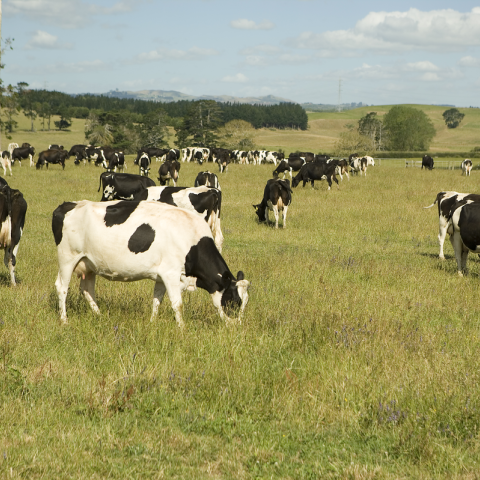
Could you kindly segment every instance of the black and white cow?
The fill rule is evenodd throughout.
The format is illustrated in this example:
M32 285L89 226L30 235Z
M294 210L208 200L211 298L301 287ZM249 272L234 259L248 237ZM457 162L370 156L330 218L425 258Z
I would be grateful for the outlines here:
M160 167L158 173L159 174L158 178L160 185L164 186L172 180L175 187L178 180L180 167L181 165L179 161L175 160L166 160Z
M291 178L293 178L292 172L295 171L296 172L300 170L302 166L306 163L305 159L301 157L293 157L291 156L287 159L281 160L277 167L273 172L273 175L275 178L279 176L280 173L283 173L283 178L285 178L285 173L288 171L290 174Z
M336 166L336 174L340 176L340 177L343 182L343 173L347 176L348 181L349 179L349 165L347 159L333 160L329 159L331 160L327 160L327 162L334 162Z
M278 162L284 159L285 157L283 153L274 151L268 151L260 150L259 153L259 163L272 163L276 166Z
M99 188L98 191L102 188L102 196L101 201L118 200L134 200L139 201L147 198L140 198L143 194L145 197L145 191L147 187L151 187L156 185L154 181L147 177L133 174L121 173L103 172L100 176Z
M171 149L166 153L165 157L165 161L179 161L180 159L180 150L178 149Z
M203 172L199 172L195 180L194 186L197 187L201 186L212 187L216 188L219 190L221 190L217 175L209 171L205 171Z
M93 146L88 146L85 150L85 157L90 163L92 160L96 163L94 164L97 165L97 162L101 155L101 147Z
M469 200L465 198L452 205L449 215L449 222L448 231L451 235L451 240L454 250L457 263L457 270L460 277L466 272L466 263L469 250L480 255L480 202Z
M181 149L182 157L182 162L190 162L193 152L193 147L187 147L189 148L185 148Z
M139 164L139 161L143 154L143 152L147 154L151 161L152 157L155 157L156 162L157 161L164 161L167 154L170 150L171 149L163 149L155 147L141 147L141 149L137 151L137 156L135 160L134 159L134 164L137 165Z
M59 271L55 284L58 296L60 315L63 322L67 323L66 298L72 274L81 277L80 290L96 314L100 312L95 300L95 277L99 275L109 280L127 282L149 279L155 282L151 321L155 319L160 304L166 291L171 302L178 326L185 327L182 315L182 290L195 290L197 286L208 291L221 318L227 323L240 322L248 299L249 284L241 271L234 277L214 243L211 232L205 222L195 214L176 207L155 202L121 202L97 203L84 200L79 202L65 202L53 212L52 229L57 249ZM239 307L238 320L231 319L223 309ZM77 235L80 228L82 236Z
M360 172L360 175L365 174L366 178L366 174L368 161L366 157L354 157L350 160L350 164L351 172L358 175Z
M466 159L462 162L461 167L462 171L462 175L469 176L470 176L473 165L472 161L470 159Z
M422 164L421 169L425 168L426 169L432 170L434 167L434 161L432 157L428 155L425 154L422 159Z
M339 185L335 172L336 168L335 164L323 162L309 162L302 166L296 177L293 178L292 183L292 187L297 187L301 180L303 183L303 188L309 180L313 189L314 186L314 181L326 179L329 185L328 190L330 190L332 183L332 179Z
M290 153L289 158L298 157L304 158L307 163L315 160L316 156L313 152L302 152L296 151L298 152L294 152ZM326 157L325 160L327 159Z
M138 163L139 167L139 174L142 176L149 176L150 169L151 165L151 159L149 155L145 152L140 156Z
M448 230L448 221L452 207L458 202L463 200L467 201L478 202L480 201L480 195L465 193L461 193L454 191L443 191L438 193L434 202L434 203L427 207L423 207L426 209L431 208L436 204L438 204L439 225L439 231L438 238L440 250L439 253L439 258L445 260L443 247ZM450 238L451 242L452 238Z
M10 152L7 150L1 153L1 165L4 171L4 175L6 175L7 168L9 169L11 177L12 176L11 161L11 157Z
M35 154L35 149L31 146L27 146L29 147L24 147L14 148L11 158L12 163L13 165L17 159L21 167L21 160L29 158L30 162L30 166L34 166L33 158Z
M50 145L49 145L48 149L51 150L63 150L65 146L57 144L52 144Z
M211 155L214 162L218 164L220 173L226 173L231 160L231 153L228 149L220 148L211 149Z
M48 170L49 164L60 164L64 170L65 166L65 161L68 157L68 151L64 150L47 150L40 152L36 165L37 170L41 168L45 165Z
M27 204L21 192L15 189L11 189L8 185L3 185L0 181L0 249L4 249L4 265L8 268L12 286L16 285L15 271L17 255L20 241L23 231L27 208Z
M160 202L186 209L202 217L207 223L211 230L216 245L221 253L224 238L221 229L221 223L220 219L221 211L222 194L221 191L211 187L199 186L201 187L149 187L146 192L139 195L138 199L143 200Z
M210 155L210 148L199 147L193 149L192 155L191 159L201 165L203 162L207 162Z
M14 149L19 147L18 143L12 142L8 144L8 150L10 154L10 157L12 154Z
M267 225L269 224L269 210L273 211L275 219L275 228L278 229L279 215L279 211L282 211L283 215L283 228L286 228L286 221L287 211L292 199L292 192L289 180L271 179L268 180L264 190L264 195L261 203L253 206L260 222L266 221Z
M80 144L76 144L71 147L68 153L68 157L75 156L75 160L74 163L75 165L79 165L82 160L84 161L84 165L86 165L87 155L86 156L86 151L87 145Z
M248 153L247 151L236 150L233 150L230 155L230 157L233 161L234 163L241 164L249 164Z

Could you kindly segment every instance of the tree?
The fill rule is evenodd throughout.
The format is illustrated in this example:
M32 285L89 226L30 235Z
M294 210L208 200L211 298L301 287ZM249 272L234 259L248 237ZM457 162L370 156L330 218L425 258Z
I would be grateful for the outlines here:
M71 119L70 108L63 104L59 107L58 111L60 118L60 120L54 122L54 125L60 130L68 129L72 124Z
M434 137L436 132L432 122L424 112L415 108L406 106L393 106L384 117L383 123L387 149L395 151L422 151L427 150L431 141Z
M448 128L452 129L458 127L458 126L464 117L466 115L462 113L456 108L452 108L447 110L442 114L442 115Z
M208 100L200 100L202 101L193 102L191 107L184 118L182 123L178 129L176 129L177 135L177 143L180 148L191 146L202 147L213 147L217 145L217 129L221 122L221 110L216 101Z
M232 150L236 149L246 151L251 150L255 150L255 135L256 133L254 127L250 123L243 120L232 120L218 130L218 144L222 147Z
M111 132L111 126L107 124L102 125L99 120L98 116L91 112L85 123L85 137L88 142L93 145L110 145L113 141L113 136Z
M137 125L137 129L140 143L139 147L144 146L161 148L167 145L166 138L168 134L167 123L167 115L164 109L160 108L144 115L141 122Z
M382 131L383 127L382 121L377 118L377 112L370 112L359 120L358 125L358 131L361 135L368 136L372 141L375 150L381 150L382 135Z
M348 130L350 131L341 132L339 140L335 143L334 148L335 156L345 156L353 153L357 153L360 155L365 155L374 151L375 151L374 143L370 137L361 134L357 131Z

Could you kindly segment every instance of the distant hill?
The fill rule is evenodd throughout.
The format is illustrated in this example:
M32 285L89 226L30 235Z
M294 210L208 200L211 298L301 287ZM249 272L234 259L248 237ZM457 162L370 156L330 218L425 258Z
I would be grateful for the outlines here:
M112 90L102 95L109 97L116 98L130 98L142 100L150 100L160 102L173 102L181 100L213 100L219 102L224 102L270 105L274 105L286 102L297 103L290 100L270 95L259 97L239 97L224 95L210 96L212 95L195 96L189 95L176 91L151 90L131 91L126 91Z

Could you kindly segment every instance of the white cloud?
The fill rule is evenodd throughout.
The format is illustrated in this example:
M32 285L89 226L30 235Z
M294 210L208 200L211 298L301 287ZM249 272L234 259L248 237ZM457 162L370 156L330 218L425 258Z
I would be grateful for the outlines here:
M412 8L405 12L372 12L362 19L351 29L347 30L329 31L322 33L304 32L295 39L291 39L289 43L297 48L312 49L329 52L334 51L355 52L359 53L364 50L368 50L383 54L417 50L425 50L441 52L462 50L468 47L480 45L480 7L474 7L471 12L462 13L452 9L436 10L425 12Z
M426 72L421 77L420 76L421 80L430 82L435 81L440 81L441 79L437 73L431 72Z
M84 27L86 22L92 21L93 18L100 15L109 15L128 12L143 0L125 0L119 1L111 7L103 7L80 0L8 0L4 6L4 13L6 17L17 15L22 15L28 18L38 21L44 21L48 23L54 24L58 27L70 29Z
M244 83L248 81L248 79L245 75L241 73L237 73L236 75L228 76L223 77L222 80L223 82L240 83Z
M269 30L274 28L274 24L270 21L266 20L260 23L257 23L254 21L246 19L238 19L230 22L231 26L236 29L253 30Z
M211 56L218 55L219 52L213 49L209 49L196 47L193 47L187 50L183 50L160 48L147 52L142 53L136 56L132 62L126 62L129 63L144 63L162 60L197 60Z
M466 57L462 57L458 62L458 65L462 67L480 67L480 58L475 58L471 56L464 56Z
M266 44L263 44L255 46L245 48L238 52L242 55L248 55L263 54L272 55L280 53L282 50L278 47L271 45Z
M441 70L435 65L429 61L417 61L419 62L415 62L407 63L404 67L404 69L408 71L422 71L429 72Z
M72 43L60 43L57 36L48 33L48 32L37 30L34 34L30 40L25 46L26 49L68 49L72 48Z

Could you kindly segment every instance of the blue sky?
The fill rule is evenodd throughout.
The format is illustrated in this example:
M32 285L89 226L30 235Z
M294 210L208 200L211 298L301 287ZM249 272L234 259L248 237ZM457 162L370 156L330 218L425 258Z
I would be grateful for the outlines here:
M174 90L193 95L213 95L258 96L271 94L299 102L337 104L340 78L342 82L341 102L361 102L369 104L417 103L480 106L480 2L419 1L410 3L403 1L295 0L3 0L2 38L14 38L13 51L7 51L2 59L6 66L2 73L5 83L28 82L32 88L44 88L74 93L153 89Z

